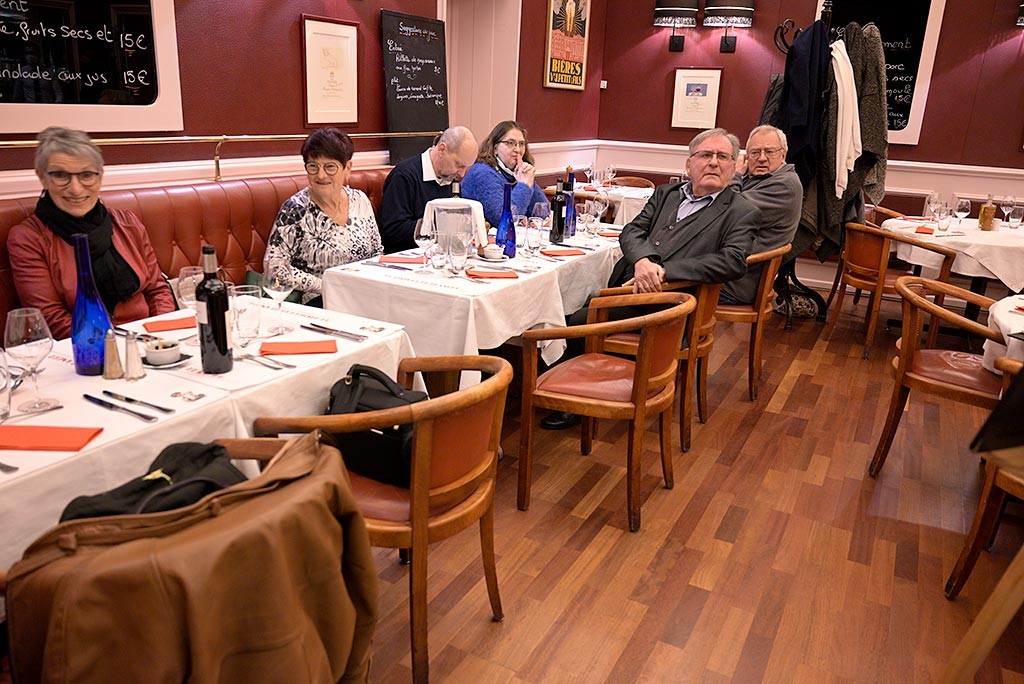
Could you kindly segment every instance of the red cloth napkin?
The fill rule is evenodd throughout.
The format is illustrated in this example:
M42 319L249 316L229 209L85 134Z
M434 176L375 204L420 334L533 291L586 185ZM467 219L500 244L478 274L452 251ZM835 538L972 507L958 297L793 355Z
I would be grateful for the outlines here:
M260 352L263 355L277 355L300 354L327 353L333 353L337 352L337 345L335 340L331 339L329 340L303 341L265 342L261 343Z
M103 428L63 427L55 426L0 426L0 449L52 451L79 451L101 432Z
M518 274L513 271L500 271L467 269L465 272L467 276L474 278L518 278Z
M426 256L407 256L390 254L392 255L383 255L378 258L379 263L412 264L425 264L426 260Z
M1022 313L1024 313L1024 306L1017 306L1013 309L1016 311Z
M919 226L915 231L915 233L922 234L927 234L929 235L934 234L934 228L927 226Z
M602 237L617 238L621 236L621 231L599 231L597 234Z
M543 249L539 252L544 255L553 257L568 256L574 256L583 255L587 252L579 249Z
M194 315L188 317L146 322L143 325L146 330L151 333L187 329L192 329L196 327L196 318Z

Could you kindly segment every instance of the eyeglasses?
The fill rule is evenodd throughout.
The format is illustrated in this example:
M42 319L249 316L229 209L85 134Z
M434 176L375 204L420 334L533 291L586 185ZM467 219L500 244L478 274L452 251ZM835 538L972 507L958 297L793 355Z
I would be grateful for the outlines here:
M749 158L755 159L760 158L762 154L769 158L773 157L782 152L782 148L752 148L747 151Z
M317 175L322 166L325 173L330 176L336 175L342 167L334 162L328 162L322 165L315 162L309 162L304 165L304 167L308 175Z
M519 141L511 139L500 140L500 144L506 145L508 147L514 149L526 149L526 141Z
M59 170L55 171L48 171L47 175L57 186L62 187L68 186L73 178L77 178L80 184L84 187L90 187L94 185L99 181L101 174L95 171L70 172Z
M727 163L733 161L734 157L731 153L706 151L700 151L692 154L691 156L701 162L708 162L713 158L717 157L717 160L721 163Z

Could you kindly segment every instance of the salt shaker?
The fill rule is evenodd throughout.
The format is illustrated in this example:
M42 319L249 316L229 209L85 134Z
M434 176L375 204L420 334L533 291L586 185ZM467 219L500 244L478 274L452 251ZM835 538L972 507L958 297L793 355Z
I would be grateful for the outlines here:
M138 347L136 333L130 332L127 337L125 343L125 355L124 366L125 364L124 378L128 380L136 380L146 376L143 366L141 354Z
M106 379L118 379L124 377L124 371L119 353L117 349L115 334L112 329L108 329L105 335L104 342L104 356L103 377Z

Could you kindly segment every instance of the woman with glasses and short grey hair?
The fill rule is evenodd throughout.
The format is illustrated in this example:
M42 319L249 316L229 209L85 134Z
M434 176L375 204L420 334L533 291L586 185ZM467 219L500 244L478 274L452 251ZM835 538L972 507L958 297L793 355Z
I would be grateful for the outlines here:
M462 197L479 201L483 204L485 218L494 227L500 220L503 209L505 184L513 184L511 200L515 213L532 216L537 202L547 207L548 201L543 191L534 181L535 171L532 156L529 151L526 130L516 122L511 120L498 123L481 144L477 161L467 172L462 182Z
M292 280L295 290L302 292L302 304L322 306L322 276L325 269L382 254L382 245L372 205L365 193L347 185L352 170L353 144L348 135L336 128L329 127L315 130L304 142L301 151L309 184L284 202L280 209L268 242L266 259L290 263Z
M100 199L103 170L103 159L100 150L84 131L50 126L39 134L35 157L35 169L43 188L33 215L11 229L7 243L15 285L22 306L40 308L55 340L71 336L72 314L77 291L77 275L72 236L81 233L88 235L93 274L101 298L115 325L171 311L175 308L172 294L164 279L145 226L131 211L108 210Z

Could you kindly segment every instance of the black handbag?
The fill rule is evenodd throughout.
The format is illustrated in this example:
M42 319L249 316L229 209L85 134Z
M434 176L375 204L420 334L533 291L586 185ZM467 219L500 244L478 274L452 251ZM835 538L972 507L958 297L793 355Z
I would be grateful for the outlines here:
M177 443L164 448L150 466L147 474L101 494L77 497L68 504L60 518L60 522L84 518L116 515L150 513L170 510L193 504L208 494L247 480L246 476L232 465L225 447L211 443Z
M363 476L382 482L402 487L409 487L411 466L413 425L407 424L383 429L333 435L348 469ZM333 415L347 414L387 409L427 400L426 393L404 388L377 368L356 364L351 367L347 376L332 385L327 413Z

